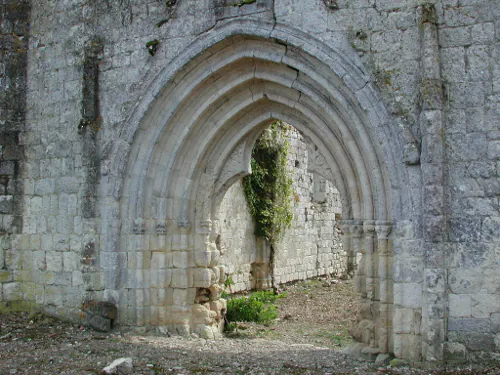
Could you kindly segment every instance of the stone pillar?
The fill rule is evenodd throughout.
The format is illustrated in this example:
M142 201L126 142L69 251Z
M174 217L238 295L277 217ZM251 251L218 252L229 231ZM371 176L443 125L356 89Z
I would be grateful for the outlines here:
M171 282L172 292L172 313L171 328L176 332L183 335L187 335L190 331L192 308L192 303L189 299L190 291L190 279L189 242L189 235L191 231L191 223L187 220L179 220L177 228L172 240L172 278Z
M257 238L257 253L256 262L251 264L251 272L253 280L252 284L254 289L259 290L266 290L270 289L274 287L273 278L273 250L270 243L266 239L262 238Z
M366 253L364 246L363 239L363 222L360 220L352 220L350 225L351 229L350 230L352 234L352 247L354 256L357 258L359 253L361 255L360 260L356 259L357 266L357 270L355 276L354 283L357 291L361 294L362 300L366 299L367 294L366 291L366 272L365 261L364 261Z
M348 274L352 276L357 269L356 258L353 249L353 242L352 237L351 224L352 220L339 220L338 223L343 233L343 247L347 254L347 268Z
M375 339L369 343L371 347L378 347L378 342L379 332L377 323L379 316L379 310L378 275L378 255L375 251L374 241L375 233L375 220L364 220L363 225L364 251L364 257L363 261L365 270L365 280L366 298L364 302L366 305L364 309L368 314L365 318L372 320L375 324Z
M392 229L392 223L384 221L377 221L375 227L377 235L378 261L379 295L380 302L379 303L378 341L378 347L381 352L386 353L391 351L392 341L392 305L393 301L392 280L392 254L391 250L392 246L391 240L388 239Z
M442 66L439 36L439 27L438 12L433 4L425 4L418 7L421 56L421 111L419 124L422 137L421 167L422 175L422 206L423 216L422 220L425 258L424 271L432 279L433 275L447 281L444 257L434 256L428 256L432 254L443 254L444 243L447 239L447 232L445 202L445 180L446 160L445 97L443 89L443 77L441 71ZM427 308L422 310L422 347L420 351L416 345L406 356L413 361L420 361L422 356L425 361L440 363L443 359L443 343L446 339L445 329L446 323L446 286L443 285L442 292L438 292L432 287L423 291L423 299Z
M211 221L207 219L198 221L197 220L196 231L194 238L194 267L191 272L192 278L192 292L188 296L188 303L192 305L192 314L191 331L198 333L202 338L213 339L218 336L223 329L223 312L226 308L225 301L220 299L222 290L219 284L221 277L218 265L220 256L220 252L217 248L216 239L219 232L219 224L218 220Z
M366 282L365 280L367 299L373 301L378 301L377 284L377 255L374 250L375 250L374 244L375 224L375 220L365 220L363 223L364 251L364 263L366 278Z

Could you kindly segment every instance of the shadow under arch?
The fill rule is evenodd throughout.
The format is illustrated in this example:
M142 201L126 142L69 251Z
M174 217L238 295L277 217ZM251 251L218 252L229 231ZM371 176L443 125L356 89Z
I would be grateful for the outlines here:
M291 123L317 146L317 171L327 176L339 190L344 210L345 246L353 252L361 252L364 257L357 273L357 283L363 297L361 322L355 331L355 338L375 351L392 352L392 242L389 236L393 221L406 219L403 213L411 211L411 200L401 194L407 180L403 163L404 133L394 127L383 105L358 61L355 52L346 58L311 36L289 27L255 20L239 20L218 26L197 40L156 77L126 123L116 148L116 156L110 170L114 171L104 183L101 198L103 203L111 206L103 218L101 256L108 293L126 313L119 318L125 324L166 326L181 333L194 331L211 338L219 331L224 303L219 297L218 251L215 244L218 205L225 191L236 179L249 172L249 154L259 133L275 119ZM196 295L202 289L209 291L211 302L207 305L195 304ZM112 221L120 222L118 230Z

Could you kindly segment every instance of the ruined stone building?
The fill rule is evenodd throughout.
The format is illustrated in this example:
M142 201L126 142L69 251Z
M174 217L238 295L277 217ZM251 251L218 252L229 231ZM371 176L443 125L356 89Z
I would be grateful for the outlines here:
M314 150L308 150L307 144L298 132L292 129L286 133L288 153L287 173L292 180L293 197L292 202L293 220L290 227L286 230L282 239L271 244L255 236L255 225L247 204L241 179L234 183L225 194L219 213L220 229L218 249L221 255L219 262L226 279L230 278L231 284L227 291L236 292L253 289L265 289L274 287L284 283L326 275L340 278L344 278L352 274L357 265L351 254L351 259L343 248L338 223L341 212L340 198L337 190L326 178L308 172L309 155Z
M225 196L249 171L250 152L259 134L277 119L295 126L309 147L307 171L328 181L338 192L341 210L342 248L351 259L360 256L355 278L361 297L361 313L354 331L358 354L369 357L388 352L413 364L495 360L500 357L500 0L1 0L0 5L1 56L0 63L0 222L1 228L0 311L38 310L74 321L92 318L88 308L101 301L117 305L116 325L163 327L183 334L195 332L211 338L219 332L224 305L219 286L225 272L218 237L224 227ZM196 304L199 291L209 294L210 302Z

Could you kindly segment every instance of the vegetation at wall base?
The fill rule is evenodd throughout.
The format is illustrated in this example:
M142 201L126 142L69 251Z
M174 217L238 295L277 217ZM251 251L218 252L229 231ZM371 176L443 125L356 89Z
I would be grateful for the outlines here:
M293 218L292 205L293 192L292 181L287 168L287 159L289 144L287 137L287 133L290 126L282 122L278 121L269 126L257 140L253 150L251 163L252 174L243 179L244 191L250 212L255 222L255 236L267 239L271 244L279 242L282 238L285 230L290 227Z
M227 301L227 306L226 321L227 319L226 329L230 331L235 327L234 322L245 322L268 323L277 318L276 306L274 304L278 298L283 298L285 294L276 294L271 291L259 291L247 296L232 298Z

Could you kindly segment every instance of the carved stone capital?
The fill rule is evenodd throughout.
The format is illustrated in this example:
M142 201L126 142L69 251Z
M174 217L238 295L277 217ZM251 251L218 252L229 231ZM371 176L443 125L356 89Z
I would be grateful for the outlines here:
M376 221L376 225L375 228L379 239L387 239L390 234L392 230L392 223L388 221Z
M156 225L156 230L157 234L158 234L162 235L167 233L167 221L165 220L157 220Z
M191 228L191 223L186 219L179 219L177 223L179 229L187 231L188 230Z
M208 219L204 220L201 220L197 222L196 231L196 233L203 234L207 235L210 234L212 227L212 221Z
M144 234L146 229L146 224L145 220L141 218L138 218L134 220L133 229L133 233L136 234Z
M350 235L352 234L351 230L351 226L352 220L339 220L337 222L340 228L344 233L346 235Z
M369 233L367 234L373 235L375 231L375 228L376 224L375 220L366 220L364 221L363 222L363 228L364 232Z
M360 238L363 234L363 222L360 220L353 220L351 226L351 231L354 238Z
M200 226L204 228L211 228L212 224L212 221L210 220L204 220L200 221Z

